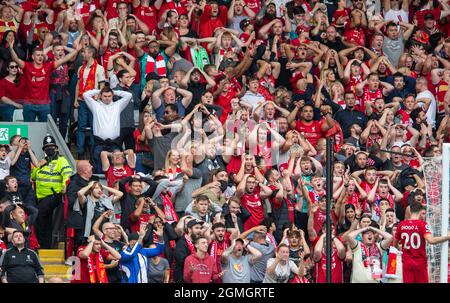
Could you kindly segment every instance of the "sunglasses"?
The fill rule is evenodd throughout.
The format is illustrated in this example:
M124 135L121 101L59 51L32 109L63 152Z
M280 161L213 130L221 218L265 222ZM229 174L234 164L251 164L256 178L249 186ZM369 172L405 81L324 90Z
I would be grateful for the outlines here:
M170 112L168 111L164 111L164 114L170 114Z
M13 65L9 66L10 69L14 69L18 68L18 65Z

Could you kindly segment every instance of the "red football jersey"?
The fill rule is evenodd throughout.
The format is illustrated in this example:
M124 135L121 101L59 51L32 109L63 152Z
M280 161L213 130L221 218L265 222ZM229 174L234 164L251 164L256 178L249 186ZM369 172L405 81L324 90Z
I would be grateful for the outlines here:
M395 239L399 241L402 246L402 250L403 254L402 258L405 259L413 258L414 259L423 259L426 263L426 245L424 235L430 233L431 233L429 226L425 221L419 220L406 220L401 222L398 226L397 231L395 235Z
M260 225L264 218L264 209L263 202L260 196L260 190L259 186L250 194L245 193L241 199L241 205L250 212L251 216L245 221L244 226L244 230L248 230L256 226Z
M295 129L300 133L304 133L305 138L311 143L311 145L315 147L318 140L323 137L321 128L323 121L324 120L318 121L311 121L309 125L304 122L300 120L296 122L296 125Z
M335 247L333 246L331 262L332 266L332 283L343 283L343 260L339 259L337 251ZM315 264L315 269L316 283L327 283L326 276L326 255L323 250L321 260Z

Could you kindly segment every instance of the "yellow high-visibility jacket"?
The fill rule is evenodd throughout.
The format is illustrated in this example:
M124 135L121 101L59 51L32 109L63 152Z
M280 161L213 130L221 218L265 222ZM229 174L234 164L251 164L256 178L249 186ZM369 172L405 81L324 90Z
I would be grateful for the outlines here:
M58 194L62 192L66 184L66 182L72 174L73 170L64 156L59 156L58 158L53 160L49 163L41 167L37 167L33 169L31 176L32 180L36 182L36 195L38 200L42 199L46 197L54 194Z

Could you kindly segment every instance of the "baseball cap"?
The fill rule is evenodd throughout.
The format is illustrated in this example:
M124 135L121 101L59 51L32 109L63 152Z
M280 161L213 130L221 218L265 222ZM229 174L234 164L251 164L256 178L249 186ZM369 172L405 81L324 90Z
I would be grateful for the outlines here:
M199 224L199 225L203 225L204 223L205 222L195 219L192 220L188 222L190 223L187 224L187 228L191 228L196 225Z
M433 19L434 21L435 18L433 14L431 13L426 13L424 16L424 20Z
M235 240L236 242L239 241L243 244L245 244L245 241L242 239L240 238L238 238Z
M251 23L249 19L246 18L242 20L241 21L239 25L240 29L244 31L246 27L250 25Z
M128 236L128 240L131 241L136 241L140 238L139 237L138 233L132 233Z
M152 73L148 73L146 76L146 80L147 82L151 80L159 80L161 77L157 74L153 72Z

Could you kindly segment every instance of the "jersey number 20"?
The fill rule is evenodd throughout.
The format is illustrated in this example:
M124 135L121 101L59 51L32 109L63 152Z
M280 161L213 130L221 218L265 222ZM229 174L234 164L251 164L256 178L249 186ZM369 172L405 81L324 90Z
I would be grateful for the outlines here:
M405 233L403 233L402 232L401 237L404 242L403 247L406 249L410 249L410 245L412 249L417 249L420 247L421 243L420 235L419 234L415 232L416 233L412 233L410 237L409 234Z

